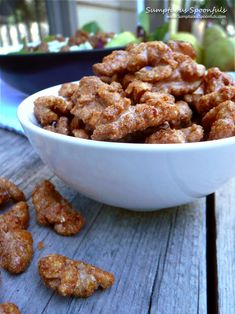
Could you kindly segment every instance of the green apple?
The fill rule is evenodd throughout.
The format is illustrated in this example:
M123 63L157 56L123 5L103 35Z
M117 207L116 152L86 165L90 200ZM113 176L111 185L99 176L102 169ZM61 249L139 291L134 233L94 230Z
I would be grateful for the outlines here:
M209 45L215 42L216 41L227 37L225 32L221 26L217 25L212 25L206 29L204 33L203 44L205 48Z
M224 38L217 40L209 45L210 46L205 47L204 58L204 63L207 68L214 67L218 67L223 71L234 71L235 69L235 37L230 37L232 38Z
M196 52L197 56L196 60L197 60L198 63L201 63L202 61L202 55L203 49L201 45L197 39L194 35L186 32L177 32L179 33L172 34L169 39L171 40L180 41L184 41L190 43L193 47Z
M136 36L131 32L127 31L123 32L118 34L108 42L105 46L107 48L111 48L121 46L125 46L131 43L135 43L137 40Z

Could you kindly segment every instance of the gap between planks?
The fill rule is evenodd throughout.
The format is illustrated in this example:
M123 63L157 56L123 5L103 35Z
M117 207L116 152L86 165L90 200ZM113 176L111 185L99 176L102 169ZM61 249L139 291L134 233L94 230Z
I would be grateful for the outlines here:
M206 196L206 231L207 229L206 236L206 258L207 278L206 283L207 281L207 314L218 314L218 282L217 261L216 238L216 197L215 193Z

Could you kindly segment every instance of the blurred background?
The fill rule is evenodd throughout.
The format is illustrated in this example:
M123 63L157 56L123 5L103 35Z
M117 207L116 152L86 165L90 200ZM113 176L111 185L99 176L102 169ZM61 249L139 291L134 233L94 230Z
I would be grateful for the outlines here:
M208 68L217 66L224 71L235 71L235 0L93 0L0 0L0 76L9 84L29 94L46 87L69 81L78 80L85 75L92 75L92 64L99 62L114 49L124 49L128 44L156 40L183 40L192 44L197 54L197 62L203 64Z
M235 33L235 4L234 0L201 0L197 1L185 0L84 0L0 0L0 46L6 46L20 43L24 37L29 41L34 41L41 40L46 36L59 34L65 36L72 36L78 28L92 21L96 21L102 30L109 32L119 33L126 30L136 33L136 28L140 22L138 19L140 13L148 8L157 9L166 9L171 8L185 10L192 8L209 9L214 7L218 10L222 8L226 10L225 18L216 18L222 13L214 14L211 18L197 12L180 13L177 17L170 17L166 14L158 13L149 13L150 25L151 32L157 27L168 21L174 24L174 29L171 29L172 32L181 31L191 32L198 36L202 35L203 28L209 23L218 24L232 37ZM200 22L200 27L194 27Z
M191 43L197 52L197 62L204 64L207 68L212 67L218 67L224 71L235 71L235 0L200 0L196 1L188 0L0 0L0 123L10 125L15 123L5 123L6 119L10 116L9 111L12 105L12 111L16 117L15 107L26 94L31 94L44 88L66 82L78 80L85 75L92 75L92 64L99 62L114 49L124 49L126 45L143 41L160 40L183 40ZM17 98L16 90L24 93Z

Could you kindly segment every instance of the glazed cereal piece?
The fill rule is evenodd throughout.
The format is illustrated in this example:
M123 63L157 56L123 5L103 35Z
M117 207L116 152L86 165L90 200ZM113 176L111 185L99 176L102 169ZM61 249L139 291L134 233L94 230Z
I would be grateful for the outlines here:
M5 225L0 224L0 266L6 270L13 274L17 274L23 272L28 266L32 258L33 252L33 240L30 232L22 229L16 229L18 228L13 229Z
M149 127L158 126L167 121L175 120L178 115L178 111L175 105L167 103L162 103L157 106L146 104L136 104L138 105L128 107L128 109L119 116L117 120L109 123L103 124L98 125L94 131L91 137L94 140L116 140L120 139L124 137L128 134L138 131L142 131Z
M0 205L5 202L11 199L12 200L16 202L24 201L25 200L25 196L24 194L14 183L7 179L3 177L0 177Z
M34 102L34 113L37 119L43 127L44 126L49 125L53 122L58 120L60 116L64 116L64 115L68 114L70 104L66 102L63 98L55 96L42 96L37 98Z
M220 71L219 68L215 67L208 69L208 70L204 78L205 84L205 92L206 94L214 92L218 92L222 87L227 86L234 86L235 84L232 77L226 73Z
M202 124L206 130L209 130L209 135L208 139L211 140L219 139L228 137L235 136L235 102L230 101L226 101L213 108L204 116L202 120Z
M191 44L183 41L170 41L166 44L171 48L172 51L181 53L185 55L187 55L193 59L196 59L196 53L194 49Z
M54 185L50 182L45 180L37 184L32 194L32 201L35 208L38 222L43 225L52 225L57 233L65 236L69 236L78 233L83 226L85 222L84 218L77 212L75 211L70 203L60 195L58 191L56 191Z
M115 278L112 274L101 269L86 263L79 261L72 260L64 256L57 254L52 254L47 256L40 259L38 265L40 275L43 281L47 287L51 288L61 295L64 296L70 296L79 297L83 298L91 296L98 288L106 289L110 287L114 282Z
M0 314L21 314L20 310L19 309L15 304L11 303L4 303L0 304Z
M199 125L194 124L191 126L186 128L178 129L167 128L163 128L157 131L148 137L146 139L145 143L152 144L156 144L156 143L160 144L177 143L183 143L198 142L202 140L203 138L204 133L203 128Z
M12 206L10 210L9 210L5 213L0 215L0 225L7 226L10 228L15 229L25 229L28 227L29 221L29 215L28 206L26 202L20 201L22 202L19 202L13 206Z
M196 109L200 114L204 114L214 107L218 106L221 103L228 100L235 101L235 86L225 86L221 88L216 92L214 92L201 96L200 99L196 105Z
M63 84L62 84L59 90L59 95L66 98L71 98L74 93L76 92L79 87L79 84L73 83L65 83Z
M45 129L52 132L66 135L70 135L69 121L67 117L61 116L58 120L53 122L52 125L48 125L43 128Z

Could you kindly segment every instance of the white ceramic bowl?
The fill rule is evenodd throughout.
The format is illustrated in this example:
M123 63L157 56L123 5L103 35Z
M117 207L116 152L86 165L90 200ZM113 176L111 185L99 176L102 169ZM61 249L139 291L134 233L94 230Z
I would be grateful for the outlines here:
M75 138L47 131L38 126L33 113L33 102L35 98L44 95L58 95L59 85L39 92L25 99L20 105L18 111L18 117L31 143L43 161L53 170L55 174L76 190L90 198L111 205L130 209L147 211L170 207L188 203L213 192L224 183L235 175L235 137L219 140L205 142L184 144L135 144L102 142Z

